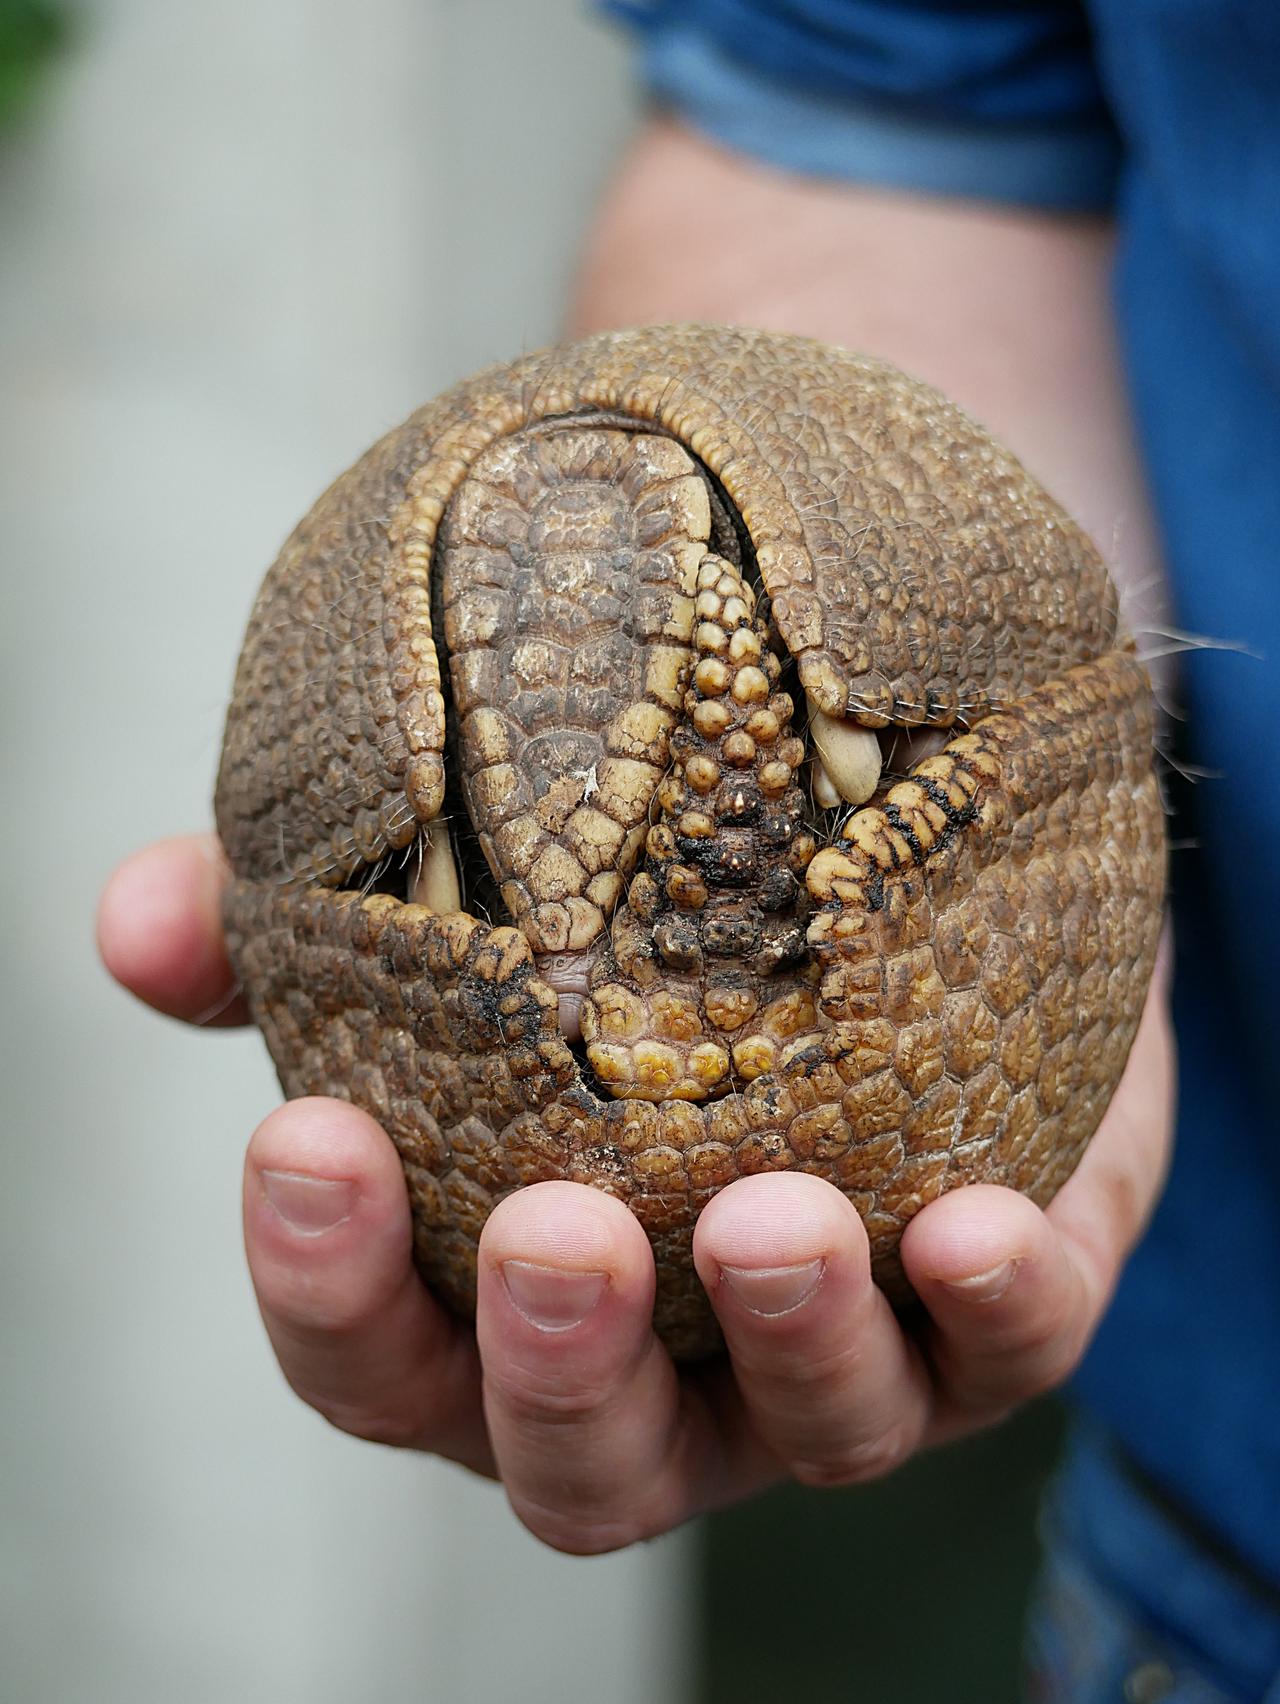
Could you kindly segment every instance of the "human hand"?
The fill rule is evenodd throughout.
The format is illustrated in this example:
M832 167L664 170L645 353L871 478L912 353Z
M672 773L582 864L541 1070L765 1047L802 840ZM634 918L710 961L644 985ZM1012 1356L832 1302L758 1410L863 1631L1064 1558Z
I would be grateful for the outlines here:
M340 1101L308 1098L278 1108L251 1137L244 1174L245 1242L269 1338L292 1389L336 1426L367 1439L433 1452L500 1478L521 1521L552 1547L581 1554L618 1549L789 1475L809 1485L849 1484L883 1475L919 1449L978 1428L1065 1379L1079 1360L1160 1187L1170 1145L1174 1059L1162 964L1157 970L1127 1069L1080 1167L1044 1213L1016 1192L982 1184L955 1190L922 1209L905 1231L901 1257L925 1311L909 1333L871 1281L867 1239L854 1207L832 1186L810 1175L774 1173L731 1183L703 1211L694 1236L695 1263L723 1328L729 1358L678 1371L650 1329L655 1272L643 1229L621 1202L583 1185L548 1181L516 1192L496 1207L481 1236L476 1329L452 1318L425 1289L412 1266L409 1206L395 1147L371 1117ZM127 861L108 882L99 911L99 946L110 973L146 1003L187 1021L244 1022L218 921L225 868L211 836L161 842Z

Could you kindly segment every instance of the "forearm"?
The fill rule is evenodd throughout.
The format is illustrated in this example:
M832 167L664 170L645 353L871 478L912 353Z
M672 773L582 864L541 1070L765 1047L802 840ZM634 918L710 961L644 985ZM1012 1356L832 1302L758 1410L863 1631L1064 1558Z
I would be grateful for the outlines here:
M735 322L800 332L887 358L951 396L996 433L1087 528L1124 585L1129 622L1149 622L1159 607L1154 547L1131 439L1109 312L1110 228L1103 222L796 179L720 149L670 121L655 121L641 133L605 200L580 272L570 325L575 336L602 327L680 319Z

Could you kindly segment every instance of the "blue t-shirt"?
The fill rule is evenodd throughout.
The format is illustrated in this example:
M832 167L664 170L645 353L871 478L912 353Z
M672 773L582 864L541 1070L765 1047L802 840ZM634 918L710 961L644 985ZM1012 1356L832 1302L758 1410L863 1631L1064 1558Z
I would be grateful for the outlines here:
M1169 1185L1075 1387L1148 1475L1261 1581L1280 1585L1280 796L1270 718L1280 707L1280 126L1280 5L1268 0L886 0L616 0L609 6L642 30L648 86L715 139L797 172L1065 210L1114 208L1121 233L1114 295L1124 357L1179 626L1247 649L1192 652L1184 662L1182 754L1213 777L1178 791L1170 874L1177 943L1175 1009L1182 1057L1178 1143Z

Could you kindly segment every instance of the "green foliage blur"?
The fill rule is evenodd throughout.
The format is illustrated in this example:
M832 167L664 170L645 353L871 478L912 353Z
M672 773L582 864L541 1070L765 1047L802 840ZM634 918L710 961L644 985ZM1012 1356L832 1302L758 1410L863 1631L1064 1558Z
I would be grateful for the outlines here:
M43 83L44 72L68 40L69 30L66 16L62 9L43 0L0 0L0 127L7 127L31 107Z

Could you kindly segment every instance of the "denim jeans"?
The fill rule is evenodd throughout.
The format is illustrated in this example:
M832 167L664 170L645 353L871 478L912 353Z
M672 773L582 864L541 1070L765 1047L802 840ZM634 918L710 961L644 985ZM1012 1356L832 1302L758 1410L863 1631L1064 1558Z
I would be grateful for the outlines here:
M1029 1621L1025 1696L1028 1704L1280 1704L1280 1597L1213 1555L1150 1498L1102 1435L1084 1427L1074 1436L1065 1464L1050 1491L1043 1519L1045 1558Z

